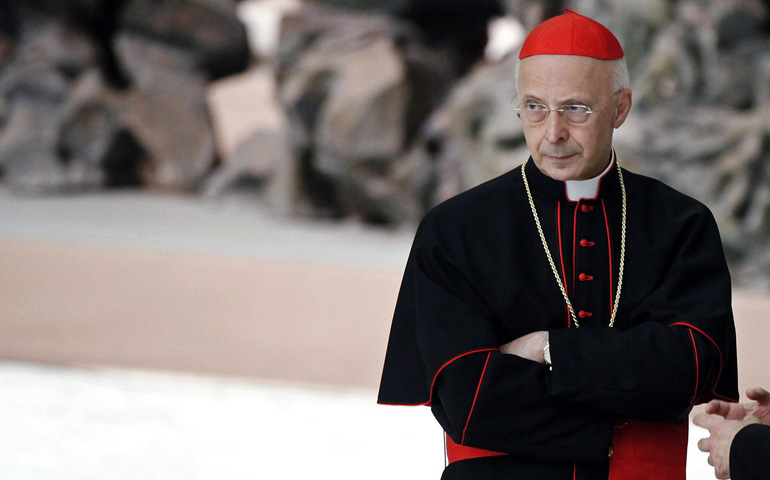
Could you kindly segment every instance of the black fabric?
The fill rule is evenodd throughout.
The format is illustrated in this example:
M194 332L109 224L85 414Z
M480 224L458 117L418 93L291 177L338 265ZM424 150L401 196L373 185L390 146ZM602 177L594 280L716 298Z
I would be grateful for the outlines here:
M589 312L575 329L537 234L519 168L468 191L434 208L420 223L408 261L394 315L378 400L384 404L428 404L451 439L460 444L512 454L513 458L472 460L477 466L486 462L588 462L578 467L578 477L606 463L614 424L619 417L662 422L682 421L694 403L714 398L738 399L730 280L715 222L707 207L655 180L623 170L627 196L627 235L624 279L615 328L607 329L618 277L620 251L621 195L618 171L614 167L602 178L598 198L579 202L567 201L564 183L543 175L530 159L526 171L546 238L575 310ZM497 351L500 345L537 330L549 330L553 368ZM502 478L492 475L475 478Z
M743 428L738 432L733 440L730 451L730 471L732 480L767 480L770 476L770 426L755 424Z

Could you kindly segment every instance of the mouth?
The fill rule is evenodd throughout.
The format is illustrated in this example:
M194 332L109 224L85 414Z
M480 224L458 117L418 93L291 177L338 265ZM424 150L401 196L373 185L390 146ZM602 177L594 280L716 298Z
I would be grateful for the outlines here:
M543 156L557 162L562 162L567 160L573 157L576 154L562 155L551 155L543 154Z

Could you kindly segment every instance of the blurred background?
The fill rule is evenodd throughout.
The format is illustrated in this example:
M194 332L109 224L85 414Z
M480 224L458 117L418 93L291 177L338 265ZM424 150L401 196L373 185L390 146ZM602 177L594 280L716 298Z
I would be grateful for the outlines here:
M376 407L376 392L395 300L416 223L432 205L519 165L529 154L513 108L515 55L528 30L567 7L602 22L618 36L626 52L634 94L633 112L614 140L623 166L661 179L707 204L717 217L733 277L741 390L760 384L769 388L767 342L770 295L770 2L761 0L70 0L5 0L0 8L0 300L0 472L17 479L296 478L322 473L341 478L438 478L443 467L442 433L426 408ZM691 445L690 478L714 478L703 456Z

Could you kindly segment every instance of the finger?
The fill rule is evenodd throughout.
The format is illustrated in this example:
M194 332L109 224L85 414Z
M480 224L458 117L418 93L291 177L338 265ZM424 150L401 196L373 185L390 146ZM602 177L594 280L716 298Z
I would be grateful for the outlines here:
M712 400L707 404L705 409L706 413L711 414L718 413L720 401L716 400Z
M757 402L761 404L770 404L770 393L764 389L760 387L755 387L755 388L747 390L746 394L748 398Z
M717 471L715 469L715 474L716 478L724 480L730 478L730 473L723 470L719 469L721 470Z
M704 438L698 441L697 446L700 451L706 452L710 452L710 443L709 439L710 437L706 438Z
M692 418L694 424L710 430L716 423L720 421L720 419L713 415L703 414L699 414Z
M706 408L706 412L710 414L715 414L723 417L727 417L730 413L731 409L731 404L723 401L717 400L713 400L708 403Z

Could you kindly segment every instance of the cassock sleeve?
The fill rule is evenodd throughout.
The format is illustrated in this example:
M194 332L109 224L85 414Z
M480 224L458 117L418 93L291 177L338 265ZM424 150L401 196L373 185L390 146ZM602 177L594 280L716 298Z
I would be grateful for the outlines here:
M684 420L693 405L717 397L735 401L737 394L734 327L731 306L731 283L715 221L708 210L704 208L686 214L679 224L667 272L656 288L631 309L618 311L618 324L631 325L628 329L589 328L554 330L549 331L553 366L550 387L550 394L623 417L650 421L671 422ZM643 275L643 265L630 269L627 275ZM625 297L632 297L638 293L631 291Z
M499 352L499 332L495 331L494 314L462 270L450 260L456 256L445 251L446 241L437 241L432 230L426 230L425 220L416 236L397 303L380 391L379 403L431 405L434 415L450 437L458 444L549 461L606 461L612 436L613 418L591 406L582 406L551 396L547 391L548 368L541 364Z
M730 471L732 480L765 480L770 478L770 426L755 424L745 427L737 433L732 443L730 451Z

